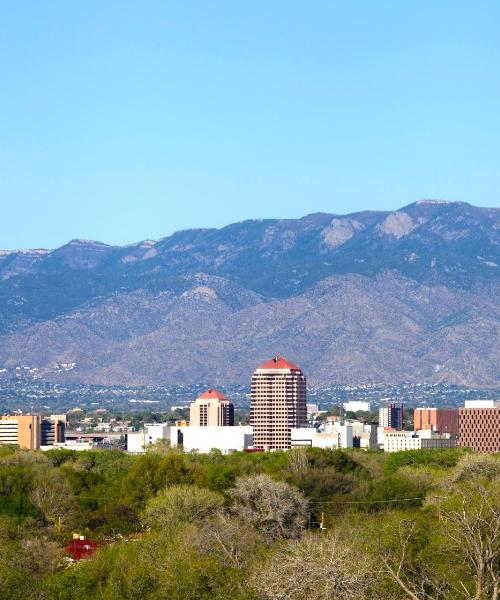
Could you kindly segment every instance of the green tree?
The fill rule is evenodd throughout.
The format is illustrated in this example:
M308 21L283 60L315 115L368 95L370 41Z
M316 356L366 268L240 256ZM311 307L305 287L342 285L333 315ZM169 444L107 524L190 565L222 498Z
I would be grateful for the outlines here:
M184 522L201 522L217 513L222 507L225 499L220 495L207 489L203 489L193 485L174 485L163 489L153 498L148 501L141 517L141 521L144 526L154 529L171 531Z

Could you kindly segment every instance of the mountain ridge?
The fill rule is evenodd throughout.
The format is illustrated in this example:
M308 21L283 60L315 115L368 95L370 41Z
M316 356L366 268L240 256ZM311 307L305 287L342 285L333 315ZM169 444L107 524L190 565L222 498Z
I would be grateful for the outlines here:
M77 367L57 377L88 383L137 383L246 382L254 364L280 351L301 365L314 383L392 382L414 380L496 385L500 379L498 368L500 229L500 209L477 207L466 203L420 200L395 211L360 211L346 215L313 213L297 219L252 219L218 228L187 229L163 238L119 246L86 240L73 240L51 251L0 253L0 365L30 364L52 378L48 368L51 363L76 363ZM238 365L228 367L226 356L238 354Z

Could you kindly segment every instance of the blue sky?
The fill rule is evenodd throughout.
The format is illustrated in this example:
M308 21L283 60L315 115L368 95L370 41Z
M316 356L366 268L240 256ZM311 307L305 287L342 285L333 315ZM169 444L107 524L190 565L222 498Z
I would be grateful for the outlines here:
M483 206L499 206L500 179L500 3L448 1L390 2L196 1L86 2L2 2L0 8L0 248L55 247L75 237L120 244L168 235L179 228L220 226L247 218L294 217L317 211L343 213L365 209L395 209L423 197L460 200Z

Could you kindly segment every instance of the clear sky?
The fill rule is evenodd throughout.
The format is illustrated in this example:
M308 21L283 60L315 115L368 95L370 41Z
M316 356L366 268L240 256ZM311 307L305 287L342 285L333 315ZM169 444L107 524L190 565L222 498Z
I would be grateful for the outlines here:
M500 178L500 2L494 1L280 1L91 1L21 1L0 3L0 248L55 247L75 237L120 244L163 237L181 228L220 226L247 218L294 217L317 211L343 213L365 209L394 209L422 198L461 200L484 206L499 206Z

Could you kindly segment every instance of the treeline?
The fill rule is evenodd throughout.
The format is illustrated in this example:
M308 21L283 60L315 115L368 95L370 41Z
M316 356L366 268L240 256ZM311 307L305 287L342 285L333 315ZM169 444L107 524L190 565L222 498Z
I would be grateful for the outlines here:
M0 598L8 600L133 599L209 600L278 600L391 599L436 600L454 599L499 600L500 594L500 457L474 454L459 449L386 453L297 448L285 453L184 454L159 445L140 457L117 451L77 452L57 449L45 453L0 447ZM71 564L64 549L75 531L97 541L99 548L92 557Z

